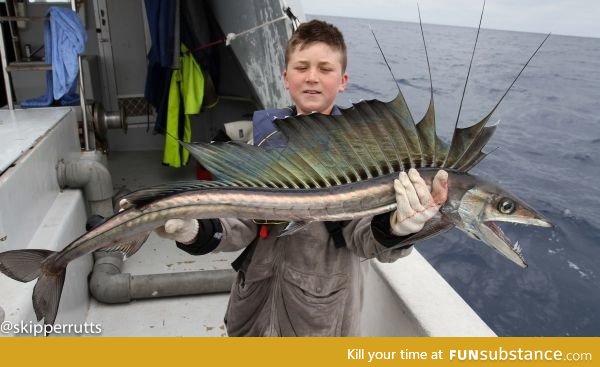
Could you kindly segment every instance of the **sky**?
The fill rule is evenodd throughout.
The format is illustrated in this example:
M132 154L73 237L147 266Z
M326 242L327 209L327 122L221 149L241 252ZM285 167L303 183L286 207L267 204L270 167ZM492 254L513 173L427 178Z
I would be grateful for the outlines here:
M482 23L483 28L591 37L600 37L600 0L487 0ZM483 0L301 0L304 12L313 15L325 15L418 22L417 2L420 8L423 23L477 27Z

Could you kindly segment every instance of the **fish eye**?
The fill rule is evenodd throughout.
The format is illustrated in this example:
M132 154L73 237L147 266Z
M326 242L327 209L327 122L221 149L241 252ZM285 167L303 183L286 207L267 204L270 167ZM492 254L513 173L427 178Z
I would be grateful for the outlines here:
M503 198L498 202L497 209L503 214L512 214L516 209L516 205L514 201L508 198Z

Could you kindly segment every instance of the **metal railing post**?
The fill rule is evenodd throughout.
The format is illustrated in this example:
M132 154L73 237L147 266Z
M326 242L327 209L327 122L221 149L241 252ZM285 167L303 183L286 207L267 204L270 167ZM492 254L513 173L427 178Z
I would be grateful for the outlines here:
M88 133L87 114L86 109L85 92L84 94L85 89L84 85L82 65L82 59L81 55L78 55L79 77L79 86L80 102L80 106L82 110L83 126L83 130L85 145L85 152L90 150L89 138ZM71 0L71 7L74 12L77 13L76 0Z
M11 80L8 72L7 71L7 60L5 44L4 39L4 33L2 27L2 22L0 22L0 55L5 88L5 92L7 100L8 108L13 111L14 107L14 103L13 100Z

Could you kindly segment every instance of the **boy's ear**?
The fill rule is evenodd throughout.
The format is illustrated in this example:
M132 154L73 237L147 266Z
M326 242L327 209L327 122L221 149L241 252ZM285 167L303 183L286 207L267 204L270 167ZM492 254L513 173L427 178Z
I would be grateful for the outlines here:
M287 72L285 69L282 74L285 88L287 89L285 90L289 89L289 85L287 77Z
M346 73L345 72L342 76L342 79L340 85L338 89L338 92L343 92L345 89L348 83L349 79L349 75Z

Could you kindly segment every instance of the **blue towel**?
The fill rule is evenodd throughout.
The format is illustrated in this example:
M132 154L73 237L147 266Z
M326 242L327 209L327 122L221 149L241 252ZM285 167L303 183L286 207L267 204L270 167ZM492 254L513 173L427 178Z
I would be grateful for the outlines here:
M45 22L44 38L46 62L52 63L52 70L47 72L47 94L36 98L20 102L22 108L50 106L55 99L63 105L75 104L79 102L77 95L77 80L79 68L78 61L78 55L84 53L87 35L77 13L69 9L61 7L50 7L47 13L50 19Z

